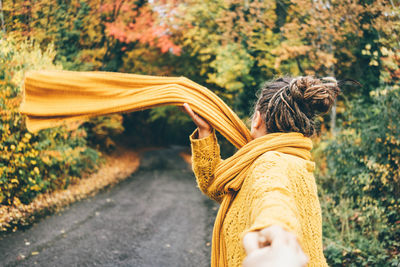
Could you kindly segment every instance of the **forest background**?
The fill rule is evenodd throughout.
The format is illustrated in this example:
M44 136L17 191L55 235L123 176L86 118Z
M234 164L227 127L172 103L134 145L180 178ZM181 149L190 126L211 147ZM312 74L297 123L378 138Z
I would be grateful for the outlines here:
M330 266L400 266L400 68L400 12L398 0L205 0L9 0L0 0L0 113L0 204L8 207L30 203L38 194L66 188L86 172L95 170L104 154L112 150L118 139L133 145L158 146L172 144L188 144L188 136L194 127L191 121L175 107L164 107L128 114L97 117L86 122L41 131L36 134L29 133L18 110L22 98L21 89L24 73L29 70L46 69L113 71L152 75L185 76L213 90L237 112L244 120L248 121L257 91L264 82L281 75L302 75L333 76L340 80L348 78L356 80L363 86L344 86L335 106L330 113L319 120L320 129L315 139L314 157L318 166L316 173L323 213L324 251ZM223 151L226 156L232 153L233 149L225 140Z

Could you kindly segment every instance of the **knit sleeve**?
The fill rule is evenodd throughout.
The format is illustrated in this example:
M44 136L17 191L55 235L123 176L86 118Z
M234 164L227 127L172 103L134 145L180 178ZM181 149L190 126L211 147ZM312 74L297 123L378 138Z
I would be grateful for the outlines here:
M190 136L191 145L192 153L192 165L193 171L196 177L197 183L200 190L206 195L217 202L221 202L221 196L219 192L213 192L209 191L209 186L212 181L214 177L214 173L216 166L222 162L220 155L220 150L214 130L210 135L206 137L201 139L197 139L198 134L197 129Z
M250 213L250 227L245 232L260 230L273 225L277 225L290 232L296 235L300 243L302 243L301 237L302 237L298 211L290 184L287 172L287 163L282 159L280 155L274 152L267 152L256 164L251 174L252 183L251 188L252 201Z

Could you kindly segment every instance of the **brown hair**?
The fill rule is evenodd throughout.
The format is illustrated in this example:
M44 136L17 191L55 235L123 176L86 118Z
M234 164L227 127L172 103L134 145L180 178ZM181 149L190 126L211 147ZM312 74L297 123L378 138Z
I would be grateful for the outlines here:
M296 78L290 77L282 77L270 82L265 83L261 89L259 95L255 108L259 111L265 120L267 133L280 132L298 132L302 133L306 136L310 136L314 134L315 130L315 126L314 119L316 115L322 114L328 112L340 91L337 81L333 78L329 77L320 79L309 76Z

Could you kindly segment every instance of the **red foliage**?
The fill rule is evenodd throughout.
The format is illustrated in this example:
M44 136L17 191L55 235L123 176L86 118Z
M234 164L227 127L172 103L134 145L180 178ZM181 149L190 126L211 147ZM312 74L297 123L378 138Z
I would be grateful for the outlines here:
M138 42L159 48L164 53L169 51L175 54L180 54L181 48L174 44L167 26L159 20L160 15L148 4L139 7L137 5L130 3L126 3L122 0L114 0L101 6L100 11L106 14L111 21L106 23L107 34L120 41L126 43Z

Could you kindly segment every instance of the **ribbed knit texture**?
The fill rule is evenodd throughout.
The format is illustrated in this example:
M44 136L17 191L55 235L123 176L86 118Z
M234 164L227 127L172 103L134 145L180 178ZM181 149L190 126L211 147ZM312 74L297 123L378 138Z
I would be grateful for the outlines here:
M21 113L27 115L27 130L34 132L42 129L56 126L67 122L99 115L126 112L131 112L159 106L172 105L182 106L183 103L188 103L195 112L208 119L210 123L216 129L238 148L243 146L252 139L249 131L243 122L238 117L216 94L204 87L184 77L164 77L121 73L107 72L42 71L37 71L26 74L24 85L24 100L20 108Z
M215 136L199 142L193 141L194 159L194 168L201 190L222 204L216 219L213 235L212 260L212 267L229 266L239 266L243 257L243 252L238 241L239 235L245 230L261 228L276 223L296 233L313 262L323 263L321 239L321 215L313 177L310 170L301 165L302 161L309 162L311 145L311 141L298 133L279 133L271 134L252 140L249 130L233 111L217 96L209 90L183 77L163 77L105 72L40 71L27 74L24 85L24 100L20 109L21 113L27 115L27 129L33 131L60 125L66 122L101 115L124 112L131 112L164 105L176 105L180 106L184 103L189 103L193 110L208 121L217 130L239 149L235 155L224 161L220 161L218 147ZM257 170L253 166L264 165L262 159L270 160L267 153L278 153L284 160L279 161L279 169L263 169ZM254 190L254 196L245 196L257 181L250 182L252 177L257 177L266 175ZM253 210L250 216L239 215L238 210ZM280 217L273 215L277 209L281 211L283 205L288 213L280 213ZM272 190L273 194L265 197L267 201L263 200L263 194ZM286 183L274 185L275 180L281 182L287 180ZM287 161L291 157L290 164L280 166ZM199 168L204 164L213 168ZM313 247L311 239L317 244ZM248 198L246 203L242 198ZM234 222L239 222L235 227Z
M196 132L191 136L193 168L200 190L208 196L222 204L219 213L221 213L225 200L230 202L228 209L223 217L219 235L213 234L213 245L221 244L218 248L219 258L218 263L213 262L212 265L221 266L241 266L245 254L241 239L246 232L250 231L259 230L272 225L278 225L295 234L303 250L309 258L308 266L327 266L323 253L321 211L314 177L312 173L315 165L305 151L308 142L304 140L303 151L296 155L288 150L281 152L276 148L262 153L258 156L247 155L246 158L255 158L246 173L239 190L232 194L227 190L222 190L214 185L220 168L232 159L220 160L219 148L215 134L202 139L195 139ZM300 146L301 134L295 133L275 133L256 139L263 143L267 143L276 138L290 139L294 135L298 140L295 145ZM218 215L214 230L218 229ZM250 148L247 154L252 153ZM259 143L254 147L260 147ZM234 170L237 166L231 166Z

